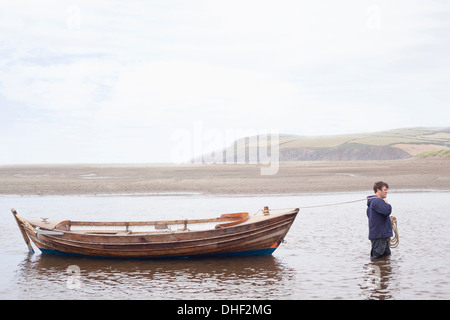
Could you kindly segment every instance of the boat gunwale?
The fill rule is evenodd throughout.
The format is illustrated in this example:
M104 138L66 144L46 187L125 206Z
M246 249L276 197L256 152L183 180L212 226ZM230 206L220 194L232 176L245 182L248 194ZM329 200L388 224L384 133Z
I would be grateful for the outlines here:
M86 221L77 221L65 220L60 222L46 221L53 227L46 227L36 220L32 220L22 219L26 221L34 228L38 227L44 230L63 232L69 234L92 236L119 237L141 236L148 235L161 235L186 233L190 233L210 231L217 231L217 228L213 228L201 230L185 230L181 229L175 230L163 229L152 231L134 231L130 232L126 229L122 230L104 229L106 230L70 230L58 229L58 226L68 222L76 222L78 226L98 226L111 227L122 226L127 228L131 226L171 225L183 225L207 223L233 221L237 222L232 224L225 223L221 226L219 223L220 229L227 229L231 227L240 226L255 223L260 220L254 221L256 217L261 219L265 217L274 218L280 216L292 214L296 214L299 212L298 208L290 211L262 216L257 217L246 215L247 219L233 219L219 220L223 218L194 219L176 220L147 221L115 222L102 222L96 221L92 222Z
M146 221L87 221L65 220L60 222L56 224L54 228L56 229L61 226L68 224L71 226L121 226L125 227L134 226L170 225L183 224L198 224L216 222L238 221L250 216L248 212L241 212L239 213L222 214L220 217L214 218L190 219L164 220Z

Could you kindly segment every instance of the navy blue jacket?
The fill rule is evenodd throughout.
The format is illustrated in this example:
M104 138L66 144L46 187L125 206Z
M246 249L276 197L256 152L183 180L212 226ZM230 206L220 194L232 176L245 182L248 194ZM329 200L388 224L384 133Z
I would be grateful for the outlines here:
M392 211L391 205L386 203L383 199L373 195L367 197L367 211L369 230L369 239L387 238L393 236L392 227L390 219L390 215Z

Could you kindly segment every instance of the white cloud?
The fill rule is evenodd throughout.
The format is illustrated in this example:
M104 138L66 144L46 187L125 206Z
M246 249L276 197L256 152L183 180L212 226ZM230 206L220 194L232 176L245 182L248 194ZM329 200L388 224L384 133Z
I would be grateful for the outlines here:
M131 154L141 154L141 159L149 159L149 154L140 150L143 144L157 146L160 150L175 129L191 129L194 123L201 121L206 129L225 130L234 128L277 129L281 132L303 134L331 134L420 125L448 125L448 58L450 46L445 40L450 27L447 23L450 7L440 1L388 1L366 2L351 0L342 2L290 1L175 1L129 2L131 1L73 1L19 1L0 3L0 88L2 116L11 121L10 125L22 130L20 141L10 135L2 141L3 145L18 151L18 145L32 135L36 145L41 141L50 141L66 150L67 158L75 158L65 140L77 146L78 159L89 159L88 151L103 160L118 154L117 146ZM164 150L168 160L171 150ZM43 152L39 162L47 159Z

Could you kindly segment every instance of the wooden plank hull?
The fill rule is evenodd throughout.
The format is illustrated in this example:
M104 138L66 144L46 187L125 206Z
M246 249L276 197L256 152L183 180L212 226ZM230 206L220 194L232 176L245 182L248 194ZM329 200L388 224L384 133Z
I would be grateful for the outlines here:
M16 215L27 235L43 253L57 253L101 257L126 258L156 258L216 255L237 255L272 254L285 237L298 213L298 209L286 213L274 214L246 218L233 223L223 224L223 227L197 231L181 230L157 232L129 232L105 234L61 230L56 227L56 223L51 224L49 229L44 228L45 224L25 220Z

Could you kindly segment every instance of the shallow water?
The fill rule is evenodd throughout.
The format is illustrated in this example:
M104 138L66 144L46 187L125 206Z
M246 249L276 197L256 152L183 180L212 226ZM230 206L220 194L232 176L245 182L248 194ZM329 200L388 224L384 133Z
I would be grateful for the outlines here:
M0 196L0 208L3 214L0 232L1 247L0 256L0 299L244 299L450 299L450 255L448 251L450 244L450 192L391 192L388 198L393 207L393 215L397 217L401 244L392 250L392 257L371 262L369 258L370 242L367 237L366 203L362 202L301 210L285 240L272 256L139 260L100 259L65 256L43 255L36 249L36 254L29 254L13 217L9 210L14 207L22 217L33 219L47 217L51 220L77 219L92 220L150 220L216 217L223 213L248 211L251 215L267 205L271 208L290 208L348 201L365 198L365 193L322 194L297 196L291 195L249 196L207 196L191 194L179 194L120 196Z

